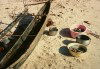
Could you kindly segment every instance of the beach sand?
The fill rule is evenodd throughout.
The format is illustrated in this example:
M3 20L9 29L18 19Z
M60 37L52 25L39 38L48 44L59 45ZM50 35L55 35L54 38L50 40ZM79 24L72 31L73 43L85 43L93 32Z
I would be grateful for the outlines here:
M76 40L65 36L62 33L63 30L66 30L66 28L70 28L72 25L77 24L84 24L90 29L94 32L98 32L96 33L100 34L100 0L54 0L51 5L50 12L48 16L48 20L50 17L54 23L54 26L58 28L58 32L56 36L49 36L45 34L43 35L42 36L38 44L34 50L25 62L20 68L21 69L99 69L100 67L100 42L99 42L100 40L90 35L87 35L91 38L91 42L90 45L86 48L88 48L87 52L82 55L79 57L78 58L70 56L68 52L67 51L66 47L69 42L70 41L74 41ZM8 15L12 15L12 12L17 14L22 12L24 9L24 5L22 0L1 0L0 3L0 21L2 21L4 23L9 24L13 19ZM41 5L32 5L28 7L29 9L29 13L34 14L32 13L36 14L39 10L43 4L39 4ZM24 3L31 4L36 3L40 1L41 0L26 0L26 2ZM0 29L4 29L7 25L3 24L0 24ZM85 23L84 22L84 21L88 21L90 23L89 25ZM12 31L15 30L13 27ZM45 28L48 29L49 27Z

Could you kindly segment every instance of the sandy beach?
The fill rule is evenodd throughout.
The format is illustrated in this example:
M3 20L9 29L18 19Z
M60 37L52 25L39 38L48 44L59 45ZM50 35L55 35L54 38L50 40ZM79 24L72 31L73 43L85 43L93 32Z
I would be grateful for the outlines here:
M69 28L73 25L76 24L83 24L87 26L90 30L97 33L98 34L100 34L100 0L54 0L51 5L50 11L48 16L48 20L50 17L54 23L54 25L53 26L58 28L58 31L56 36L49 36L45 34L44 35L43 34L38 44L34 50L25 62L20 68L21 69L99 69L100 67L100 49L99 45L100 43L100 39L93 37L95 36L89 35L87 35L91 38L91 42L90 45L86 48L88 49L86 53L83 54L79 57L78 58L70 56L67 52L66 47L69 42L67 41L75 41L75 39L70 38L63 35L62 32L64 29ZM12 21L14 20L10 17L13 13L17 15L17 14L21 13L24 9L24 7L23 0L1 0L0 3L0 21L6 24L4 24L0 24L0 29L2 29L6 28L7 24L10 24L11 20ZM34 5L28 6L29 11L28 12L32 14L36 14L43 5L44 4L40 4L38 5ZM28 4L35 4L38 2L43 2L40 0L26 0L25 3ZM88 21L89 23L89 25L84 22L84 21ZM51 27L46 27L45 30L49 30L47 29ZM13 32L15 29L14 27L11 31ZM43 0L45 1L47 0Z

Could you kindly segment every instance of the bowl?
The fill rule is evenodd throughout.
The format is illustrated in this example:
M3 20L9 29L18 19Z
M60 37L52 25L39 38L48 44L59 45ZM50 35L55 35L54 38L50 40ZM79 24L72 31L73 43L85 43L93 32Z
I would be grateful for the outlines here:
M87 52L87 48L81 44L77 43L70 43L69 45L68 43L68 48L71 55L75 57L78 57L82 54L86 52Z
M51 36L55 36L57 33L58 29L55 27L51 28L50 27L48 34Z
M76 24L72 26L71 25L70 32L72 38L76 38L79 34L87 31L87 27L86 29L85 25L80 24L76 25Z
M89 36L85 35L78 35L76 38L76 42L84 45L84 46L88 46L90 44L91 40L91 38Z

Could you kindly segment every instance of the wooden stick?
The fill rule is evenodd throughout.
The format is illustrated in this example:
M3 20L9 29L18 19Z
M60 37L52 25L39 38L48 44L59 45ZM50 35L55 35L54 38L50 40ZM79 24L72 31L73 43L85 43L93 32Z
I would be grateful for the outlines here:
M31 4L24 5L27 6L36 5L46 3L48 1L44 1L42 2Z
M7 36L22 36L20 35L8 35L10 34L6 35ZM30 36L37 36L35 35L27 35Z

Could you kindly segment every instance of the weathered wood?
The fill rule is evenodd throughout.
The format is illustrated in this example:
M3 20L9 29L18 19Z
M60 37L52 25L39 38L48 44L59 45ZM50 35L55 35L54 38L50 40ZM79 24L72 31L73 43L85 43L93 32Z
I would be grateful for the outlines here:
M26 9L25 11L24 11L18 15L16 19L11 23L2 31L0 33L0 39L1 39L13 28L18 22L19 21L24 17L27 11Z
M34 50L34 48L35 48L40 38L40 39L46 26L47 19L45 21L37 36L36 37L30 47L24 55L21 56L21 58L10 66L9 68L11 69L12 67L13 69L17 69L20 68L21 65L25 62L26 59L29 57L29 55L32 53L33 50ZM48 7L48 10L50 8L50 3L48 4L49 7ZM49 10L48 11L49 11Z
M24 54L14 63L9 67L7 68L12 68L17 69L15 68L19 69L17 68L20 67L28 57L34 49L40 38L43 32L46 25L45 21L50 8L50 6L51 2L49 0L47 3L46 2L44 6L43 6L35 17L33 21L32 19L32 22L31 22L23 33L18 40L10 50L10 51L7 52L7 53L0 62L0 68L6 67L4 65L8 62L11 57L15 55L12 54L16 53L16 52L19 48L23 42L24 40L25 42L26 38L34 26L36 22L37 24L37 21L42 19L43 17L44 21L44 22L39 32L35 38L32 44L32 46L30 46L28 50L27 50L25 54Z
M44 2L39 2L31 4L27 4L24 6L29 6L41 4L48 2L46 1L42 1Z
M35 48L43 33L44 29L45 29L47 20L46 20L40 31L36 37L35 38L31 45L25 54L24 54L14 63L9 67L7 68L9 69L13 68L11 69L16 69L20 68L20 67L26 60L33 51Z

